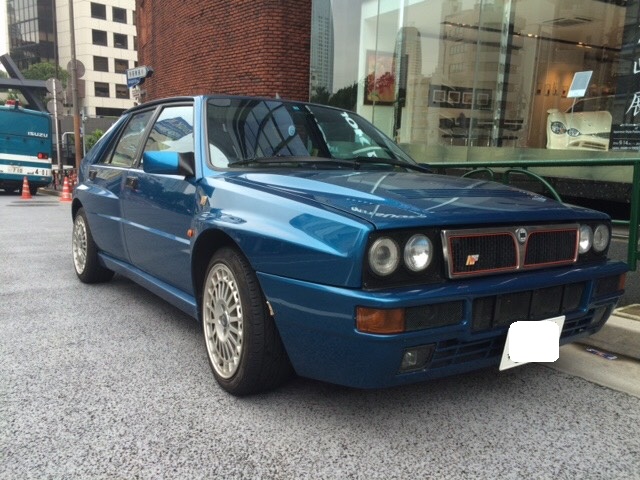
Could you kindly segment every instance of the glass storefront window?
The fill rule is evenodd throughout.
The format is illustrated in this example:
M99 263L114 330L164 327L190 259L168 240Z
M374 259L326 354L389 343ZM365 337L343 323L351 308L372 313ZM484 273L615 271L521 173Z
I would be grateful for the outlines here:
M387 133L419 162L606 158L637 155L640 150L640 25L638 0L313 0L310 93L311 101L353 109ZM572 171L566 175L620 181L629 177L630 167L618 167L601 172Z

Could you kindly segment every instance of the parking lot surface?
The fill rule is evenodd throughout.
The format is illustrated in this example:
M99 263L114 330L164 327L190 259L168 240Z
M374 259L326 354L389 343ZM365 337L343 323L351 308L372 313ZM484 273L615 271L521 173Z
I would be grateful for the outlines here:
M209 368L199 325L178 310L119 275L104 285L86 286L75 279L70 252L71 217L69 204L39 195L26 202L15 196L0 196L0 479L54 478L340 478L368 479L415 478L573 478L640 479L640 399L540 365L529 365L500 373L494 369L401 388L367 391L349 389L297 378L274 392L241 399L230 396L217 386Z

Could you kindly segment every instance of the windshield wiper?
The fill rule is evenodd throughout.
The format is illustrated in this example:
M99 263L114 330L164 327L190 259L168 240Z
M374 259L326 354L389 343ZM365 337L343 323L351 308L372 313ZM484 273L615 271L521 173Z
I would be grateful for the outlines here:
M273 157L258 157L234 162L229 165L230 168L241 166L246 166L255 164L262 165L300 164L320 164L344 166L353 168L354 164L351 160L336 159L323 157L310 157L288 156L275 156Z
M279 156L278 156L272 157L258 157L234 162L230 164L230 168L254 165L275 165L292 164L309 165L313 164L318 165L328 166L332 165L351 168L358 171L363 164L367 164L371 165L376 164L396 166L407 169L425 173L433 173L429 167L422 165L410 163L398 160L375 157L360 156L347 159L343 159L322 157Z
M358 156L347 160L357 165L356 169L358 169L360 164L383 164L401 167L425 173L432 173L432 169L424 165L410 163L403 161L392 159L375 157L362 156Z

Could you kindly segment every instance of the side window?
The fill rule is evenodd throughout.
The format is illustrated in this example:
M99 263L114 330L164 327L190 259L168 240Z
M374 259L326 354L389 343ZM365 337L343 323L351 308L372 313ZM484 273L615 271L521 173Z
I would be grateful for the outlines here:
M134 164L136 153L141 142L143 134L148 123L154 112L151 110L134 115L126 126L124 131L117 144L111 157L111 165L122 167L130 167Z
M164 108L154 124L144 148L144 152L153 151L172 151L182 153L194 151L193 127L193 106L175 106Z

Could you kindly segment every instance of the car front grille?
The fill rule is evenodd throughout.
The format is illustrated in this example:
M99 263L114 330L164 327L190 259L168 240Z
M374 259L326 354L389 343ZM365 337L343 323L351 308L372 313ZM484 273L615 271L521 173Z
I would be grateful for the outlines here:
M586 283L575 283L534 290L483 297L475 299L473 303L472 326L473 331L482 331L500 327L508 326L515 321L526 320L539 320L569 314L578 310L586 287Z
M578 224L570 225L524 226L483 229L449 230L442 231L444 254L447 264L448 277L453 278L484 275L526 269L533 269L553 265L567 265L576 262L578 253Z

